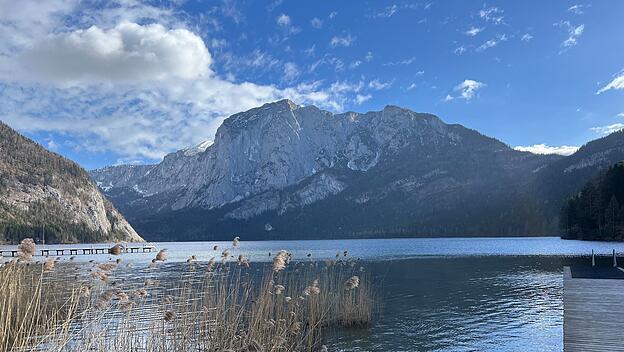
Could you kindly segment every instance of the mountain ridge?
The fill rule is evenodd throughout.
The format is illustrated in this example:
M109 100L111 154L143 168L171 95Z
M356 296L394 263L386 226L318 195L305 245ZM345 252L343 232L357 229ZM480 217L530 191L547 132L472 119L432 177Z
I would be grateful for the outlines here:
M234 232L258 239L308 238L383 236L392 234L425 236L496 235L552 235L557 233L557 197L570 195L564 190L543 196L552 177L558 177L557 165L565 165L568 157L553 155L538 155L515 150L505 143L458 124L446 124L437 116L389 105L382 110L363 113L349 112L335 114L310 106L300 106L287 99L231 115L217 130L213 143L202 152L185 155L183 150L169 154L158 164L150 166L143 176L132 179L134 185L119 183L112 174L115 169L94 170L89 173L100 184L111 184L106 194L135 225L155 239L225 239Z
M70 160L47 150L33 141L19 134L0 120L0 242L6 241L15 243L26 237L41 237L45 225L45 237L48 243L66 242L87 242L116 240L129 241L144 241L116 209L100 192L85 170Z

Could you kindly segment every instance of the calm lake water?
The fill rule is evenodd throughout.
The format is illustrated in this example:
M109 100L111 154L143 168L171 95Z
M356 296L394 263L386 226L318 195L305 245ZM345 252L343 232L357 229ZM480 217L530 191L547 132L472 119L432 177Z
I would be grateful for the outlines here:
M240 252L255 262L273 260L267 253L285 249L293 253L295 260L321 260L334 258L337 252L348 250L351 257L360 258L375 282L380 307L372 328L346 331L327 337L332 351L562 351L562 267L574 263L588 263L592 248L597 254L610 255L612 249L624 254L624 243L566 241L555 238L454 238L449 239L425 239L243 242L230 253L236 257ZM197 242L193 243L155 243L157 248L168 248L168 262L184 262L191 254L203 261L219 256L222 248L231 247L231 242ZM154 253L123 255L124 262L146 263L154 257ZM75 261L104 260L109 256L77 256ZM598 261L610 266L610 257L603 257ZM168 264L169 270L176 270L176 264ZM220 246L216 253L213 249L214 245Z

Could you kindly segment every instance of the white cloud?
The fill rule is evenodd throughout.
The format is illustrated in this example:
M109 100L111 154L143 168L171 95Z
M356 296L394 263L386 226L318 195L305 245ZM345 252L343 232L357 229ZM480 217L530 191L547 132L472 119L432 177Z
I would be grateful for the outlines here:
M576 4L568 8L568 11L578 15L580 15L584 14L584 5Z
M279 27L284 31L286 36L284 38L270 39L278 42L287 39L287 35L291 34L295 34L299 32L300 32L301 29L293 25L291 17L283 13L276 18L276 22Z
M283 13L277 17L276 22L279 26L286 27L290 26L291 24L291 18L287 15Z
M496 7L491 7L489 8L483 8L479 13L480 18L488 22L490 22L498 25L504 23L504 12L503 10Z
M287 62L284 66L284 77L286 81L291 81L297 78L300 74L298 67L295 63L291 62Z
M600 94L605 92L609 90L619 90L624 89L624 69L614 76L614 77L611 82L610 82L606 85L597 91L596 94Z
M533 35L532 35L528 33L524 34L521 38L521 41L528 42L532 40L533 39Z
M112 152L122 160L160 159L167 153L212 137L224 118L234 113L283 98L289 98L301 104L312 104L339 112L348 104L357 104L372 89L362 82L308 82L282 87L235 80L234 75L214 71L211 53L199 35L190 30L175 17L174 11L159 9L129 0L90 7L89 3L76 4L72 1L41 2L24 0L10 3L12 11L5 11L8 2L0 0L0 115L5 122L21 131L60 134L77 150L93 152ZM284 70L284 76L294 79L300 69L291 63L283 63L265 52L255 51L250 57L234 60L233 64Z
M482 26L481 28L472 26L467 30L464 33L465 35L473 37L477 35L485 29Z
M46 37L36 42L17 57L19 75L24 78L55 83L62 85L71 85L98 82L131 82L151 80L186 79L194 79L211 74L210 66L212 62L211 56L200 37L185 29L177 29L169 30L158 24L146 25L125 22L107 30L94 26L84 30L77 30L67 33L62 33Z
M478 47L477 47L476 51L478 52L482 52L490 48L497 46L498 44L507 40L507 36L504 34L500 35L499 35L495 38L487 41Z
M412 83L405 89L408 91L410 91L416 88L417 88L417 84L416 83Z
M624 112L622 113L618 113L617 116L619 117L623 117L624 119Z
M485 83L480 82L473 80L467 79L454 87L454 91L459 93L455 97L448 95L442 100L446 101L450 101L456 99L461 99L470 100L476 96L477 91L487 86Z
M329 19L334 19L338 14L338 12L334 11L332 11L328 16Z
M565 146L567 145L559 146L549 146L545 144L537 144L530 146L518 146L514 147L515 150L533 153L534 154L540 154L544 155L555 154L567 156L574 154L579 148L578 146Z
M594 132L604 135L607 135L620 130L624 129L624 124L622 123L617 123L609 125L594 127L590 129Z
M372 17L376 18L387 18L391 17L398 12L398 5L394 4L390 5L385 8L381 12L377 13Z
M368 62L370 62L373 58L374 57L372 52L370 51L368 51L365 57L365 60Z
M348 47L352 45L356 38L351 36L349 33L348 35L344 36L335 36L331 39L330 44L332 47L336 47L340 46L344 47Z
M221 39L213 38L210 42L210 48L213 49L222 49L228 46L228 43L226 39Z
M375 90L382 90L388 88L392 85L393 82L381 82L380 80L376 79L369 82L368 87Z
M562 42L561 46L565 48L569 48L576 45L578 42L578 40L583 33L586 25L582 24L577 26L573 25L568 21L562 21L555 24L557 26L565 28L568 34L568 38Z
M350 69L354 69L358 67L362 64L362 61L361 60L357 60L353 62L349 65L349 66Z
M314 28L318 29L322 28L323 24L322 20L316 17L314 17L310 22L311 26Z
M387 62L381 65L386 66L407 65L410 65L416 61L416 59L415 57L411 57L403 60L391 62Z
M367 101L373 96L369 94L365 95L357 94L355 100L357 105L360 105L366 101Z
M465 46L461 46L457 48L454 51L455 54L459 56L463 54L467 51L467 48Z

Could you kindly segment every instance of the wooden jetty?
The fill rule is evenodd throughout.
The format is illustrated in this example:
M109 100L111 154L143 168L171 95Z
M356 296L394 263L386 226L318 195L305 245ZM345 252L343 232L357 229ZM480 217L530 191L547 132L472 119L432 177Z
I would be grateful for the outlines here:
M37 250L41 256L47 257L48 256L87 255L104 254L108 254L110 247L70 247L66 248L42 248ZM124 246L122 253L147 253L155 251L155 246L151 245L135 245L133 246ZM17 257L20 251L16 248L10 250L0 248L0 257Z
M614 266L609 275L602 275L598 278L591 278L581 275L574 275L569 266L564 268L564 352L589 351L624 351L624 279L618 278L616 274L624 269Z

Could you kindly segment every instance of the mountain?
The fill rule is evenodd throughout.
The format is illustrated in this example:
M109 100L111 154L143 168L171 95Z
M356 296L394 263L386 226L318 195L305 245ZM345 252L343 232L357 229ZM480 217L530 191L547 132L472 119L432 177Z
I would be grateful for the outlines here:
M603 171L624 159L624 129L599 139L590 142L583 146L575 153L565 158L555 161L539 173L539 178L536 184L536 192L543 195L545 199L553 203L551 215L559 212L563 203L570 197L578 193L585 184L598 176Z
M544 198L534 192L542 170L562 160L561 156L546 156L517 151L499 141L459 125L445 123L434 115L418 113L392 105L377 112L332 114L312 106L298 106L287 99L230 116L218 130L213 141L167 155L161 163L153 165L109 167L89 172L94 180L133 225L152 240L205 240L230 238L233 233L253 239L374 237L389 236L543 235L557 232L557 215L544 217Z
M47 150L34 142L20 135L5 124L0 121L0 242L15 243L26 237L41 238L45 225L45 238L48 243L71 242L132 241L143 241L142 239L108 200L100 192L86 171L73 162Z

